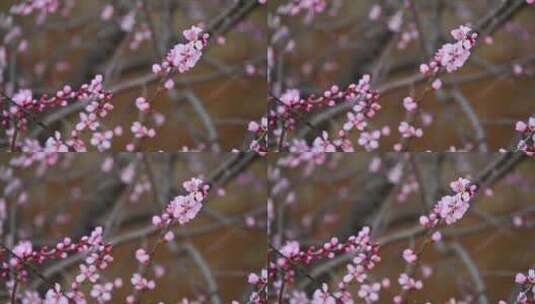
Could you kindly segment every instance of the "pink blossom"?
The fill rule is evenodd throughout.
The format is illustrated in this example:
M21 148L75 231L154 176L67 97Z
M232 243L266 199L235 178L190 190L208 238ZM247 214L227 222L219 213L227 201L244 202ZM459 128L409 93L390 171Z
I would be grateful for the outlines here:
M248 283L254 285L255 285L260 281L260 277L256 274L254 273L250 273L248 277Z
M364 130L367 125L366 118L364 114L360 113L349 112L345 115L347 115L347 119L343 127L344 131L349 131L353 129L355 127L360 131Z
M47 152L69 152L69 149L66 143L61 140L61 134L57 131L55 131L54 136L50 137L46 140L45 145L44 151Z
M256 132L260 129L260 125L256 122L254 121L250 121L252 122L249 122L248 126L248 130L252 132Z
M402 273L399 277L398 281L403 290L408 290L415 289L417 290L422 288L423 284L421 280L416 280L412 278L407 274L406 273Z
M173 232L171 231L169 231L165 233L164 237L163 237L165 241L169 242L173 240L175 236Z
M336 300L331 294L328 289L328 288L327 284L323 283L322 288L317 290L313 293L313 297L311 302L309 303L314 304L336 304Z
M425 74L429 73L430 69L430 68L428 64L421 64L420 67L420 72L425 75Z
M513 219L513 225L516 227L522 227L524 225L524 221L522 217L520 216L514 216Z
M442 239L442 235L441 232L437 231L432 234L431 239L435 242L437 242L441 240Z
M460 199L456 196L445 196L437 203L436 207L437 211L441 218L445 219L447 224L452 224L461 219L468 209L470 205L465 201Z
M400 32L403 24L403 12L401 11L399 11L391 17L388 22L388 29L389 29L393 32Z
M315 141L314 139L312 150L315 152L336 152L336 147L329 139L328 133L325 131L323 131L321 136L316 137Z
M416 103L412 97L405 97L403 101L403 105L406 110L410 112L411 112L417 109L418 108L418 104Z
M94 284L90 292L90 296L94 298L100 303L105 303L110 301L111 299L111 293L114 287L113 283L109 282L102 284Z
M144 97L138 97L135 102L136 106L140 111L145 112L149 110L150 109L150 105Z
M470 56L470 52L464 48L461 42L458 42L454 44L446 44L439 50L435 56L435 60L447 69L450 73L462 67L469 57Z
M447 225L455 223L462 218L470 206L469 203L475 193L476 187L468 179L460 178L450 184L450 188L456 193L453 195L445 195L437 202L429 216L424 216L420 218L420 224L425 227L437 225L439 219L444 219Z
M132 32L133 29L135 25L136 10L131 10L128 14L121 18L120 22L120 26L123 31L128 32Z
M159 74L162 70L162 68L160 64L153 64L152 67L152 72L155 74Z
M176 83L172 80L174 79L169 79L165 81L164 85L165 89L170 90L174 88L175 84Z
M370 20L378 20L380 17L382 13L382 7L378 4L374 4L370 10L369 14L368 16Z
M97 132L93 133L90 141L91 145L97 147L98 151L102 152L107 150L111 148L111 140L113 137L113 131L108 130L108 131L101 132Z
M421 128L417 128L413 126L411 126L408 122L404 121L402 121L399 126L398 129L403 138L419 137L423 137L423 132Z
M195 218L201 209L202 205L201 200L196 199L191 195L186 196L178 196L173 199L169 204L167 208L168 212L181 224L187 223Z
M88 128L93 131L97 129L99 126L98 118L97 118L96 114L92 113L81 112L79 115L81 120L77 123L76 128L77 131L82 131Z
M183 31L183 36L189 42L176 44L168 53L162 63L153 65L152 69L153 73L158 74L164 71L168 73L175 69L180 73L183 73L193 68L201 58L203 49L207 44L209 36L208 34L203 32L202 29L196 26L193 26L189 29Z
M410 264L415 263L418 258L418 257L414 252L412 249L405 249L403 252L403 257L406 262Z
M296 241L288 241L280 250L283 255L288 258L290 258L298 254L300 250L300 247L298 242Z
M152 280L148 280L138 273L134 273L131 279L131 282L135 289L138 290L150 289L154 289L156 285L154 281Z
M515 130L519 132L525 132L527 130L528 126L525 122L521 121L518 121L515 126Z
M528 272L527 277L525 274L521 273L517 273L515 277L515 282L519 284L535 284L535 268L533 269L529 269Z
M381 284L377 283L366 284L362 284L358 292L358 296L363 299L366 303L370 303L377 302L379 298L379 292L381 289Z
M150 258L150 257L144 249L140 248L141 249L137 249L135 253L136 258L139 262L143 264L148 262Z
M69 304L69 301L67 297L65 297L61 291L61 286L57 283L56 282L54 289L49 289L46 293L45 298L43 304Z
M535 299L535 269L529 269L527 275L518 272L515 276L515 283L523 285L522 289L517 296L517 303L525 304L530 303L529 298L528 299L530 292L532 297Z
M111 19L113 17L114 11L115 10L113 6L114 5L109 4L105 6L104 7L101 12L101 19L106 21Z
M442 86L442 81L438 78L434 80L432 84L432 88L435 90L439 90Z
M76 282L81 283L85 281L85 280L89 280L90 282L94 283L98 280L99 276L95 265L90 265L82 264L78 267L80 267L80 273L76 278Z
M522 273L517 273L515 277L515 282L519 284L525 284L527 281L527 277Z
M367 152L372 151L378 148L379 144L378 140L381 136L381 132L378 130L373 130L375 131L367 132L362 132L359 137L358 144L364 147Z
M451 34L457 42L453 43L448 43L442 46L436 53L433 60L430 64L431 68L436 71L439 67L444 67L450 73L462 67L466 61L467 61L471 54L470 50L475 44L478 35L469 27L463 25L458 28L451 31ZM425 71L428 69L424 66L421 70Z
M10 261L11 265L15 266L19 264L20 263L20 259L23 259L31 255L33 251L32 244L30 241L21 241L12 250L17 257L12 257Z
M202 203L206 197L209 187L200 178L193 178L188 181L184 182L183 186L186 190L188 194L176 196L167 206L164 213L160 216L153 216L152 221L153 225L158 226L171 224L175 219L180 225L185 224L194 219L202 208Z
M291 107L301 102L299 90L293 89L289 89L291 90L287 90L280 98L280 101L285 105L289 107Z
M346 266L347 270L347 274L343 277L343 282L345 283L349 283L355 280L361 283L367 278L366 270L362 265L348 264Z
M136 138L142 138L147 137L151 138L155 136L156 134L155 130L153 128L149 128L143 125L138 121L134 121L130 129Z

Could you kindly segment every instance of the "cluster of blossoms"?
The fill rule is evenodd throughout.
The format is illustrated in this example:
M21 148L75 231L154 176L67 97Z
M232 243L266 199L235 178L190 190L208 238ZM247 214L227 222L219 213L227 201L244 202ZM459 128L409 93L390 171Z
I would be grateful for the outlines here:
M458 28L451 31L451 34L456 41L455 43L448 43L442 46L435 54L433 59L429 63L420 65L420 72L426 76L438 73L442 67L449 73L453 72L462 67L471 55L471 51L470 51L475 44L478 34L469 27L463 25Z
M476 191L477 186L469 181L468 179L463 178L459 178L450 184L450 188L455 194L443 196L437 203L429 215L420 217L420 224L427 228L432 228L437 226L442 219L449 225L454 223L461 219L469 208L469 203Z
M293 283L298 270L297 267L305 267L324 259L332 259L340 255L346 254L350 254L354 256L351 262L346 265L347 271L335 292L329 292L327 284L314 292L312 303L316 303L313 299L325 297L332 298L334 304L339 300L344 303L352 297L347 290L347 286L354 282L361 284L367 282L368 274L381 259L378 254L379 245L370 239L370 227L364 227L357 235L349 237L345 242L340 242L337 238L333 238L321 246L312 246L301 250L298 241L288 241L280 248L277 258L270 262L268 270L269 278L273 280L282 280L289 284ZM376 285L371 283L362 289L360 296L363 298L376 298ZM280 282L273 285L281 286ZM276 278L279 273L281 278Z
M173 223L177 222L182 225L187 223L195 218L202 207L202 204L208 193L210 187L199 178L193 178L188 181L184 182L183 186L187 193L184 195L178 195L170 202L166 208L164 213L159 216L155 216L151 219L153 224L158 227L167 227Z
M344 90L340 90L339 86L333 86L324 92L320 97L313 94L305 98L301 98L298 90L288 90L279 98L274 98L276 103L268 115L268 125L274 129L274 135L280 137L285 132L294 130L300 115L306 113L326 107L333 107L341 103L349 103L353 104L352 111L347 113L347 118L343 126L343 129L338 131L336 138L330 139L328 134L324 132L314 140L312 146L308 146L305 141L295 140L290 143L289 150L293 152L305 152L309 151L324 152L334 152L339 151L350 152L354 151L353 145L346 137L347 133L353 129L363 132L368 128L368 120L376 115L381 108L378 102L379 94L375 91L371 89L370 83L371 79L369 75L365 75L356 83L351 84ZM380 134L374 131L371 131L364 135L359 143L369 151L375 149L378 145L377 140Z
M517 132L521 133L523 138L519 141L517 145L517 149L524 152L529 156L535 155L535 117L530 117L527 123L519 120L516 124L515 129Z
M51 97L45 94L38 99L34 99L31 90L22 89L11 97L5 97L0 100L8 104L7 108L1 114L1 123L6 129L7 136L14 136L15 132L15 128L20 132L26 131L29 120L34 119L33 115L55 107L64 107L73 102L90 102L79 115L79 121L71 132L70 137L62 141L60 132L55 132L54 135L47 139L43 148L36 140L25 139L20 148L23 152L66 152L70 151L83 152L87 150L87 145L81 138L81 133L88 130L93 133L97 132L100 126L100 120L106 117L113 107L108 101L112 99L112 94L104 90L102 86L103 79L101 75L97 75L89 84L84 84L77 90L73 90L70 86L66 86ZM102 146L102 140L92 140L91 144L95 146ZM17 123L11 128L9 128L11 120ZM110 138L109 134L104 133L104 138ZM116 129L113 133L120 133L120 129ZM101 149L109 146L108 144L104 144ZM92 137L98 137L96 134Z
M522 289L519 293L516 300L520 304L526 304L535 302L535 269L529 269L529 270L527 275L522 273L517 273L515 277L515 283L522 285Z
M158 74L165 72L167 74L171 73L175 68L179 73L183 73L193 68L201 58L203 49L208 43L209 34L204 32L200 27L192 26L191 28L183 31L183 35L188 42L184 44L180 43L173 47L166 56L162 63L153 65L152 69L153 73Z
M111 298L111 292L113 288L122 285L119 279L113 283L109 282L103 282L99 272L106 269L114 258L110 255L112 248L111 244L103 242L103 231L102 227L98 227L93 230L89 236L84 236L76 243L69 238L64 239L52 248L44 246L37 250L33 248L32 243L28 241L20 241L12 250L12 252L0 251L0 277L7 279L10 273L15 273L18 275L14 279L20 282L26 282L29 277L29 273L26 267L34 264L38 265L54 259L65 259L72 254L81 253L86 255L83 263L79 265L80 271L71 284L71 291L67 292L63 292L60 285L56 284L54 288L49 289L45 295L45 299L40 299L37 293L29 292L22 295L22 302L32 299L34 300L27 303L86 303L86 297L84 293L80 288L84 282L88 282L93 286L89 295L101 303L108 302ZM7 283L11 287L14 283L13 279Z
M5 128L9 128L9 120L13 117L17 118L19 130L23 131L27 129L28 117L29 113L37 114L56 107L65 107L71 102L88 100L105 101L111 99L111 93L107 92L102 89L102 76L98 75L88 84L84 84L76 91L69 86L65 86L60 90L58 90L54 96L50 97L45 93L38 99L34 98L31 90L26 89L22 89L10 97L6 97L2 96L2 102L6 103L6 109L2 113L1 119L2 124ZM96 128L99 125L92 121L92 126ZM91 122L87 119L88 124Z

